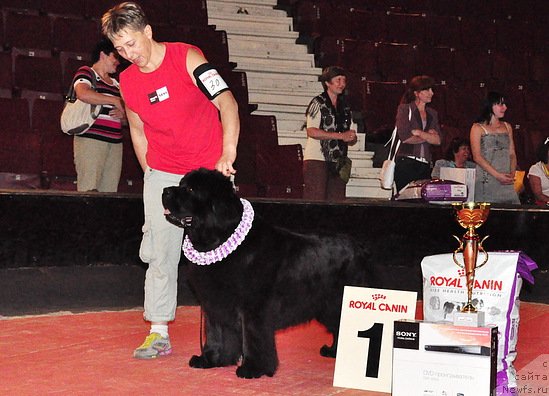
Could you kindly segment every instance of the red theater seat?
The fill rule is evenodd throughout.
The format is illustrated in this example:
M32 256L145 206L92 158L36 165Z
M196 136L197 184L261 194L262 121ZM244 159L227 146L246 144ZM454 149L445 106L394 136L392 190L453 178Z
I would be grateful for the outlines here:
M42 154L42 170L47 172L53 182L56 177L64 178L69 177L75 178L76 174L73 156L73 138L63 133L60 128L59 123L59 119L63 106L64 101L40 100L36 100L34 104L32 114L33 128L41 136Z
M378 46L378 68L383 80L388 81L405 81L418 73L418 54L416 46L406 44L388 43L380 43Z
M86 6L86 0L40 0L40 9L43 13L54 16L64 16L69 17L84 18L85 14Z
M0 52L0 97L8 98L12 96L13 83L12 60L11 53L7 52Z
M91 20L64 18L55 18L53 22L53 47L55 52L58 53L62 51L67 52L81 53L90 54L96 44L100 40L101 36L99 25L96 21Z
M168 0L168 4L167 8L169 11L168 22L174 25L181 25L199 27L204 27L208 25L207 3L206 0ZM157 1L153 0L156 8Z
M394 129L396 111L406 86L401 82L383 82L365 81L362 83L363 97L363 110L366 132L372 132L381 129Z
M29 106L27 101L23 99L0 98L0 171L19 174L20 173L27 173L38 174L40 171L40 140L38 134L34 133L30 126Z
M385 37L386 41L411 44L421 44L426 42L426 31L427 21L425 15L419 14L395 13L389 11L385 17L386 30Z
M303 194L303 157L302 148L300 144L294 145L268 146L258 146L256 159L257 165L257 177L260 195L271 198L302 198Z
M25 49L30 51L51 52L52 46L52 34L51 21L49 16L28 14L22 13L9 12L5 14L5 45L9 48Z

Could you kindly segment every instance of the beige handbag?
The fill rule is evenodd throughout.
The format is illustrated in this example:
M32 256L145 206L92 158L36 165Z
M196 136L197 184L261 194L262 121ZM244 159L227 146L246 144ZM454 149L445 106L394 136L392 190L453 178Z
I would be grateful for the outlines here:
M77 99L74 87L75 80L73 80L65 101L65 104L60 119L61 128L64 133L70 135L80 135L85 133L93 124L100 114L102 109L102 105L93 105ZM92 68L94 76L92 79L92 89L96 91L96 75Z

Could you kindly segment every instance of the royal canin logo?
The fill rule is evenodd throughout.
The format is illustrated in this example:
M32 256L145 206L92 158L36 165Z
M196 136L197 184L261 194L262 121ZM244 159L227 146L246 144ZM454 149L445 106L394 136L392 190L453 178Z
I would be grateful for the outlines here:
M462 277L458 278L454 277L436 276L431 276L429 279L431 286L446 287L462 288L466 287L466 280ZM491 290L502 291L503 287L503 281L499 280L490 279L484 280L479 280L475 279L473 287L474 289L483 290Z

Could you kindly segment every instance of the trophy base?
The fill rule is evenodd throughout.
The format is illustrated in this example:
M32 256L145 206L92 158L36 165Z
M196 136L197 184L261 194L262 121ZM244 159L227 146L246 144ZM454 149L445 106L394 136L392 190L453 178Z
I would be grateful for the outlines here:
M485 317L484 312L480 311L475 312L458 312L454 313L454 319L453 324L456 326L483 327L484 327L485 323Z

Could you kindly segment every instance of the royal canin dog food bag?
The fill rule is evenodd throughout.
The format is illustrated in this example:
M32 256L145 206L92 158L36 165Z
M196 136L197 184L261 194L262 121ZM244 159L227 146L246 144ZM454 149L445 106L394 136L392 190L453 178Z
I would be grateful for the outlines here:
M534 280L531 271L537 268L537 264L522 252L490 252L486 265L476 269L472 298L472 302L478 311L484 311L485 326L498 326L497 396L510 395L516 390L516 373L513 363L517 355L516 348L519 325L519 295L523 279L533 284ZM426 257L422 260L424 320L430 322L444 322L453 323L454 313L460 311L467 301L467 291L465 270L456 265L451 254L441 254ZM463 264L463 256L460 252L456 257L459 263ZM480 253L477 262L479 266L484 258L484 254Z

